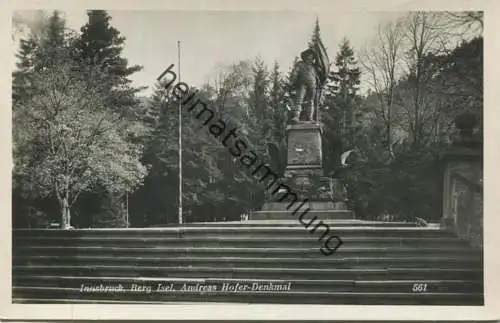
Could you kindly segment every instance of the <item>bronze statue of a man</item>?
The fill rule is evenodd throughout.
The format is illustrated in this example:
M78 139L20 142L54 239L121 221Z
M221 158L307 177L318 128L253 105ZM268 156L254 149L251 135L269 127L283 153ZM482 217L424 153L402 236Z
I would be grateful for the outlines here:
M316 105L316 98L319 87L320 81L317 69L315 65L315 52L309 48L301 53L301 60L295 66L292 72L292 77L295 81L293 85L295 92L294 108L292 122L299 122L299 118L304 106L305 106L306 121L317 121L317 117L315 113Z

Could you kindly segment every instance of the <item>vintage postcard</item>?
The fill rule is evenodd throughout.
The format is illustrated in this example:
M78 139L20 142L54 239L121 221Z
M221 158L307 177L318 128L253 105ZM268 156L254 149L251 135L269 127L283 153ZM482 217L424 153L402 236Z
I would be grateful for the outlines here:
M213 1L181 3L153 1L104 2L24 2L7 6L5 78L9 110L5 108L5 192L4 196L6 293L1 313L4 318L143 318L146 312L150 318L355 319L493 319L500 289L494 279L500 268L494 246L498 244L494 181L498 155L495 78L499 75L495 60L497 4L493 1L424 2L384 1L243 2Z

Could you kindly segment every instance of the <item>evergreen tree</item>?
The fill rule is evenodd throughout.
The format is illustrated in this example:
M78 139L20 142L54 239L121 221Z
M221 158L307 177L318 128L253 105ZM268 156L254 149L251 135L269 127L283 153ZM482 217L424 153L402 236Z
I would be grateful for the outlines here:
M285 133L287 118L286 98L285 87L285 83L281 74L279 70L279 65L276 61L275 63L270 77L271 89L269 97L270 106L272 111L272 137L274 142L278 143L282 142L285 138Z
M13 100L25 100L29 98L30 92L31 77L35 72L48 68L64 55L70 55L69 49L72 44L72 39L66 33L65 21L60 15L59 11L54 11L45 24L41 23L42 30L37 33L30 32L27 39L20 39L20 52L15 56L19 59L16 65L16 70L13 74Z
M49 19L46 38L43 44L46 50L46 54L47 60L54 57L58 52L62 52L61 49L64 45L65 41L65 19L61 18L58 11L54 11L52 16Z
M131 121L131 126L128 130L128 141L134 143L144 143L147 135L143 118L148 118L147 105L142 104L136 95L142 88L134 88L129 77L134 73L142 69L139 65L129 66L127 58L122 57L123 48L126 40L116 28L111 25L111 17L105 10L87 10L88 22L80 28L81 34L75 44L75 59L78 65L78 75L82 75L85 82L92 88L99 86L99 95L104 100L103 109L107 109ZM108 223L115 222L108 217L116 214L119 223L124 216L120 213L122 200L126 199L127 192L123 191L105 195L101 195L96 203L102 205L102 213ZM116 205L117 210L109 210Z
M360 71L358 67L348 40L344 38L340 46L339 52L336 56L334 67L335 70L330 73L330 78L325 90L325 103L323 107L322 121L325 125L324 148L325 161L329 172L339 166L341 153L345 150L352 148L355 144L355 108L357 105L357 93L360 81Z
M147 119L151 131L147 141L143 155L143 162L151 166L150 171L145 181L144 187L131 197L132 225L143 226L178 222L179 192L179 105L173 98L170 92L163 87L164 83L160 81L150 99L148 108L149 114ZM184 110L181 115L182 123L182 168L183 176L182 185L183 221L190 222L194 220L201 221L214 221L213 215L224 213L215 211L225 202L225 197L219 190L228 188L224 181L226 176L231 176L221 172L221 157L227 155L227 151L222 151L217 143L207 131L206 127L200 124L198 120ZM209 94L201 88L196 97L210 105L211 109L216 110L214 104L208 100ZM189 89L194 92L196 88Z
M142 114L138 110L138 102L135 94L141 90L140 88L133 88L129 77L134 73L143 69L139 65L128 66L128 60L121 56L125 40L118 30L110 24L111 18L105 10L89 10L87 13L88 17L88 21L81 29L81 35L76 45L77 57L79 61L86 65L99 67L100 72L99 81L102 93L107 96L106 102L108 106L113 108L123 114L132 117L138 117ZM89 74L86 79L90 79ZM91 78L95 78L94 74Z
M13 102L19 101L26 98L29 94L30 77L30 73L34 66L35 62L35 52L37 48L37 44L34 38L30 35L27 39L20 39L20 52L16 55L19 60L16 64L17 69L12 74L13 79L12 90L12 96Z
M268 72L264 62L260 59L256 59L252 70L253 72L253 87L249 99L249 106L253 113L256 128L254 128L254 132L259 132L262 137L269 140L271 129L271 118L270 109L268 101L268 89L269 85Z
M314 27L312 36L310 41L309 44L310 47L314 47L313 46L317 41L321 41L320 31L319 20L320 19L316 18L315 25Z
M335 96L335 102L340 108L343 115L341 119L342 134L349 134L354 123L355 111L355 102L354 100L359 89L360 79L360 70L355 59L353 49L351 48L348 40L344 38L340 46L340 49L335 59L334 65L336 70L331 75L333 83L332 89Z
M147 135L143 137L144 146L142 162L150 166L148 174L142 187L130 197L130 217L131 225L137 227L143 227L158 224L173 223L177 222L177 208L178 184L176 180L178 158L177 145L178 135L175 109L167 109L167 92L160 82L159 84L155 85L153 93L145 103L146 111L143 122L148 130Z

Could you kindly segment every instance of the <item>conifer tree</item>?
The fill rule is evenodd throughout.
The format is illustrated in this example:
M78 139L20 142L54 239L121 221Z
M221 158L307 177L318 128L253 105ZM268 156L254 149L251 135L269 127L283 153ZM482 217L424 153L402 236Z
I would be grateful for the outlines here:
M64 46L65 40L65 21L60 15L58 11L54 11L52 16L49 19L46 38L43 44L46 50L47 55L49 59L54 57L49 57L52 55L57 55L57 53L62 51L60 49Z
M85 64L99 67L101 73L99 83L103 94L108 96L106 101L109 107L111 107L125 115L138 118L142 114L138 111L138 102L135 94L142 89L132 87L129 77L134 73L141 70L143 68L137 65L129 66L128 60L122 57L122 53L125 39L117 29L110 24L111 18L105 10L89 10L87 13L88 17L88 21L81 29L81 35L76 45L77 56L79 61ZM86 79L90 79L88 75Z
M253 87L249 99L250 110L253 110L253 121L255 121L255 126L259 128L260 137L268 139L271 131L270 116L270 108L268 102L268 89L269 85L268 72L264 62L259 57L255 62L252 70L253 74ZM254 132L256 131L254 127Z
M68 49L71 45L71 38L67 37L65 22L58 11L53 11L52 15L48 19L45 23L41 23L42 30L37 34L31 32L26 39L20 39L20 51L16 56L19 60L16 64L16 70L13 74L13 90L12 95L14 100L28 99L30 94L30 80L33 73L50 67L56 60L69 53Z
M309 43L309 46L312 46L316 42L321 40L320 31L319 20L320 19L316 18L315 25L313 31L313 33L311 39Z
M16 64L17 69L12 74L13 79L12 90L12 96L13 102L19 101L27 97L29 92L28 89L30 83L29 80L30 73L34 66L35 62L35 53L37 46L35 39L31 35L26 39L20 39L20 52L16 55L19 60Z
M283 141L285 136L285 132L287 119L287 114L285 90L285 86L283 77L279 70L279 64L275 62L270 78L270 83L271 88L270 93L270 105L272 112L272 137L274 142L279 143Z
M322 121L325 125L325 130L324 151L326 164L334 168L339 166L341 153L347 149L353 148L355 141L354 134L356 130L355 125L355 120L357 93L360 81L360 72L352 49L348 40L344 38L340 46L340 48L335 60L333 70L330 74L329 82L326 87L325 92L325 105L323 108Z
M354 100L359 89L360 79L360 71L352 49L348 40L344 38L340 46L340 50L337 55L334 63L336 71L332 72L332 77L333 85L332 89L335 94L335 102L342 110L342 128L344 134L349 134L354 123L355 111L355 102Z
M98 83L99 93L103 100L103 109L108 109L133 123L128 131L128 141L136 143L144 143L146 134L143 119L148 118L147 107L138 100L137 93L143 89L131 86L132 82L129 77L134 73L142 69L139 65L129 66L127 58L121 57L126 40L116 28L111 25L112 18L105 10L87 10L88 22L80 28L81 34L75 44L75 60L80 67L78 71L88 85L94 88ZM111 216L108 222L113 222L113 213L118 219L123 218L119 210L110 210L115 206L120 207L122 199L126 198L127 192L113 192L113 195L101 196L99 203L103 206L103 215Z

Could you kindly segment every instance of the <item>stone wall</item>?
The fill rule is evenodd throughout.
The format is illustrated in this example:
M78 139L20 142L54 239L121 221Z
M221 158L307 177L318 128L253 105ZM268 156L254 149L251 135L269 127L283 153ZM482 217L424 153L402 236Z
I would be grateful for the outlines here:
M448 161L445 166L443 198L443 219L442 224L444 229L451 229L455 231L459 237L468 241L475 247L482 248L483 244L483 174L482 165L478 162L473 160L459 161Z
M471 113L463 113L455 118L455 124L459 132L459 136L454 142L442 155L442 160L444 168L443 205L443 212L441 224L441 228L455 231L459 237L470 242L473 247L483 248L483 159L482 146L477 138L474 137L474 129L477 122L477 116Z

